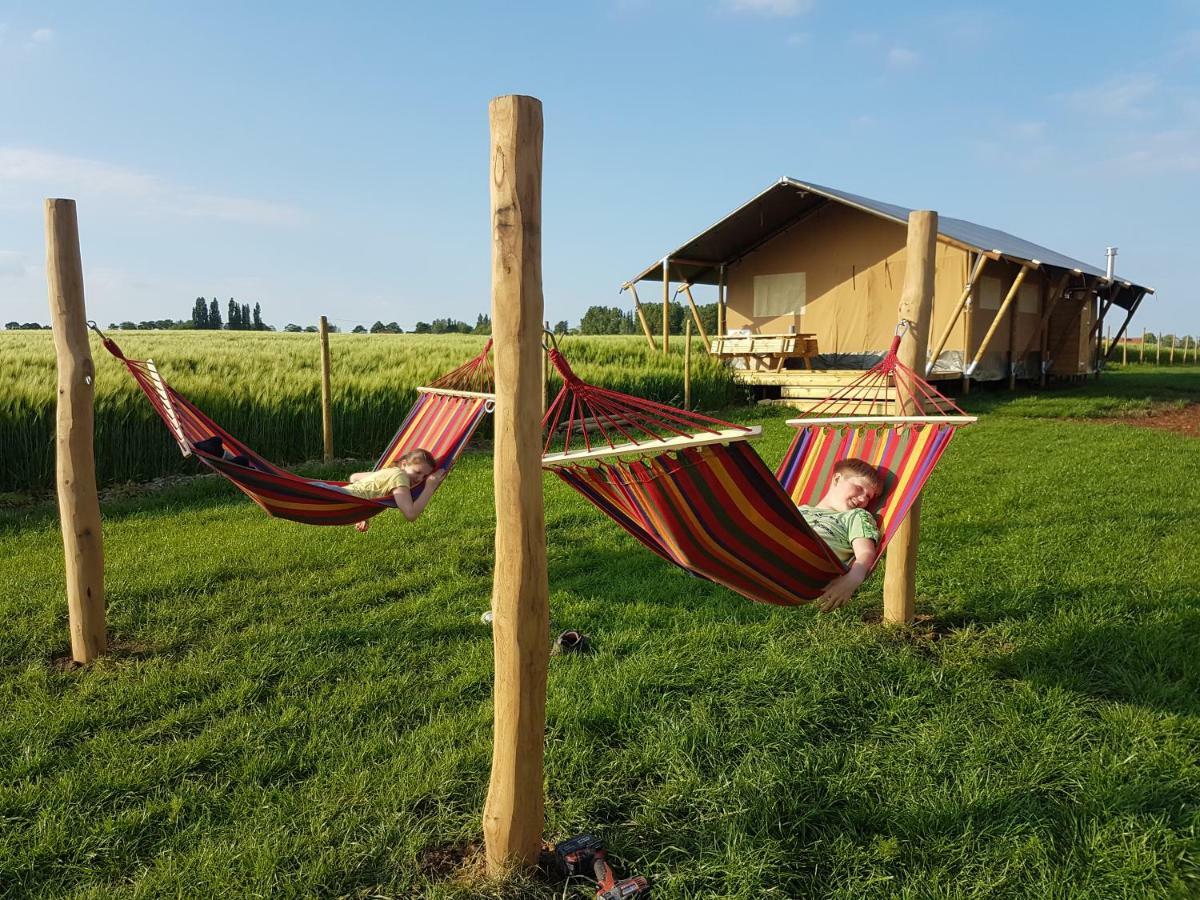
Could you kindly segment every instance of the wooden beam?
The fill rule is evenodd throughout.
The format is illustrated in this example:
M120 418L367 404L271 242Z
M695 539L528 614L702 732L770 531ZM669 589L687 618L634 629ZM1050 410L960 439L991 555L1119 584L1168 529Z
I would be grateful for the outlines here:
M937 212L917 209L909 214L906 253L906 270L897 319L910 322L901 343L897 358L903 364L914 370L926 357L928 326L934 291L937 233ZM918 498L893 536L885 565L883 600L885 622L906 624L912 621L915 611L915 577L919 536L920 499ZM897 401L897 415L909 415L917 411L911 397Z
M1127 365L1127 350L1124 339L1127 329L1141 301L1141 295L1132 305L1129 310L1119 329L1116 337L1109 347L1107 355L1111 355L1116 344L1120 343L1122 347L1122 364Z
M709 337L705 330L696 304L690 289L690 284L683 282L683 289L687 298L695 325L698 333L703 341L706 351L711 352Z
M968 305L968 301L976 283L988 259L987 255L980 253L977 257L961 294L953 309L940 337L936 343L924 370L926 375L930 374L964 308ZM964 359L968 349L965 345L963 350Z
M726 332L726 328L727 322L725 272L725 267L723 264L719 269L718 284L718 317L717 336L723 336Z
M649 327L634 284L630 282L627 286L631 293L634 303L636 312L645 336L652 351L657 351L657 346L653 338L652 333Z
M323 438L323 461L330 462L333 458L333 432L332 432L330 355L327 316L321 315L319 322L319 329L321 353L321 407Z
M544 734L549 642L548 585L541 468L540 356L542 345L543 302L541 260L542 104L533 97L508 95L494 98L489 105L491 144L492 308L496 391L494 478L496 522L492 609L495 668L493 762L483 822L487 868L490 875L499 878L516 865L530 870L538 864L544 823Z
M971 376L982 358L995 334L1017 295L1019 289L1030 269L1024 265L1017 274L1005 298L996 314L977 351L974 358L964 373Z
M76 204L72 199L46 199L45 204L45 231L49 306L57 364L56 463L57 494L65 561L65 579L72 658L79 663L89 663L107 651L104 587L104 563L101 518L96 484L94 450L94 364L89 347Z

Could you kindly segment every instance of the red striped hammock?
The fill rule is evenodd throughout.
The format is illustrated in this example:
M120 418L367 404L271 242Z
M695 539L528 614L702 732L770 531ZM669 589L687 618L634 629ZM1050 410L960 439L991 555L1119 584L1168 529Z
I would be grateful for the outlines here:
M653 552L692 573L725 586L754 601L794 606L817 598L846 568L798 512L797 505L816 503L827 489L835 463L854 456L873 464L885 478L885 489L873 509L882 530L878 558L910 509L958 426L974 421L896 360L899 335L888 354L860 379L819 406L811 418L790 421L800 430L774 476L747 441L761 431L596 387L579 380L557 350L550 350L551 360L564 378L564 386L546 413L547 439L543 464ZM935 410L932 416L860 417L837 415L859 402L875 380L885 380L904 412ZM571 441L577 430L585 446L572 452Z
M152 360L128 359L114 342L98 332L106 349L124 364L176 440L185 456L192 456L228 479L272 517L313 525L345 525L365 520L396 505L391 498L374 500L355 497L329 485L342 483L306 479L274 465L216 424L195 405L163 380ZM418 399L375 465L376 469L391 465L409 449L424 448L449 472L483 419L492 410L490 340L478 356L419 390ZM193 445L216 436L231 454L247 458L248 465L201 451ZM423 484L413 488L414 499L421 494Z

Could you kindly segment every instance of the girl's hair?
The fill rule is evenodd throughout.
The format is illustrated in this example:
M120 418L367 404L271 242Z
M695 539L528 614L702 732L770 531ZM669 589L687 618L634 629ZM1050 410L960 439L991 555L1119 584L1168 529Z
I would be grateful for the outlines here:
M862 478L870 482L877 492L882 491L884 486L883 479L876 468L860 458L846 458L836 463L833 468L833 474L841 474L845 476Z
M422 463L428 466L432 470L437 469L437 462L435 458L428 450L417 448L405 452L397 459L397 464L401 466L408 463Z

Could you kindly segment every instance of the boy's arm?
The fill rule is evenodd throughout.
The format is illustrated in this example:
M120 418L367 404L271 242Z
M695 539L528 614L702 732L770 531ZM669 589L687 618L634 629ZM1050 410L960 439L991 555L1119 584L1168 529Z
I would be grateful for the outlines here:
M855 555L854 561L847 572L832 582L818 600L821 612L829 612L843 606L867 577L876 558L876 541L869 538L861 537L853 540L852 545Z

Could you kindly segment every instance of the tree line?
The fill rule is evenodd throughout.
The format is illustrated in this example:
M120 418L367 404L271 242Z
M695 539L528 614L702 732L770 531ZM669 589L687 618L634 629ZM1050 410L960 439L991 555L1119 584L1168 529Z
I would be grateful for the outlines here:
M579 334L641 334L642 329L635 310L614 306L592 306L587 309L580 321ZM677 300L668 304L668 326L671 334L684 334L686 320L691 316L688 305ZM662 303L649 302L640 304L652 335L660 335L662 331ZM706 332L711 335L717 332L717 302L697 305L700 319Z

